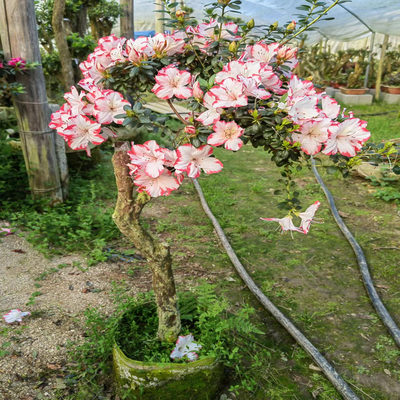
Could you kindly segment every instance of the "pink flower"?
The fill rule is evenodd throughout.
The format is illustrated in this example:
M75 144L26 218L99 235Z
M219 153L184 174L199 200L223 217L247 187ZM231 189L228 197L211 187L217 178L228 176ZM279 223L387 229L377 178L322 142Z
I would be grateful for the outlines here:
M283 218L262 218L260 217L261 220L269 221L278 222L281 227L282 231L282 235L285 231L295 231L303 233L303 232L304 231L297 227L293 224L292 217L288 215L289 216L287 216Z
M68 103L64 103L59 110L51 114L51 121L48 126L52 129L57 129L58 133L62 135L63 130L66 128L68 120L72 117L71 112L71 108L69 104Z
M158 98L166 100L171 98L174 96L181 99L186 99L192 96L192 90L188 86L191 81L191 74L186 71L182 71L178 70L174 65L170 65L160 70L155 78L156 82L157 82L152 89L152 91Z
M175 166L176 171L186 172L190 178L198 178L202 169L206 174L217 173L221 171L224 165L218 160L216 158L210 157L213 152L212 146L204 145L197 148L190 144L180 145L176 151L178 156Z
M324 96L321 101L322 111L323 114L327 117L332 119L336 119L338 117L340 110L340 105L333 99L328 96Z
M329 129L330 136L325 146L323 153L328 155L335 154L338 152L343 155L349 157L354 157L358 151L362 148L363 143L370 138L370 133L366 128L368 122L355 118L350 118L340 123L333 124Z
M101 125L93 121L84 115L78 115L71 118L68 122L69 125L65 128L62 134L67 141L70 147L75 150L81 149L85 149L90 156L90 151L89 147L88 147L90 143L97 145L103 143L106 139L100 135Z
M243 143L239 137L243 134L244 130L233 121L231 122L217 121L213 128L214 132L207 138L207 143L213 146L219 146L223 144L226 149L236 151L242 147Z
M20 57L15 57L17 58L12 58L8 61L8 65L12 67L17 68L22 70L25 69L26 65L26 61Z
M128 153L132 162L128 165L133 173L136 173L139 169L147 175L152 178L157 178L162 174L164 170L165 158L165 154L162 148L157 144L155 140L145 142L143 145L136 145L132 144L132 149Z
M196 119L196 120L200 122L205 126L211 125L213 124L220 119L220 115L222 111L222 109L220 108L216 108L212 105L216 102L216 98L211 92L207 92L204 96L203 104L207 109L207 110L199 115Z
M71 92L64 93L64 97L67 102L70 106L71 112L74 115L78 114L82 114L84 109L86 105L86 103L83 99L85 96L85 92L81 91L82 92L78 93L77 87L73 86L71 88Z
M152 177L145 173L143 169L139 169L136 173L134 180L134 184L138 187L139 192L145 191L149 196L154 197L165 196L169 195L172 191L178 189L180 185L176 177L173 176L170 171L164 168L160 175L156 177Z
M209 91L216 99L213 105L214 108L218 108L239 107L246 106L248 102L247 96L244 94L245 90L244 85L240 82L232 78L226 78L219 86L215 86Z
M193 336L190 334L185 336L179 336L174 349L170 354L170 358L175 359L180 359L186 356L189 361L193 361L197 359L198 355L194 352L200 350L202 346L193 342L194 340Z
M166 35L161 33L159 33L154 36L148 38L148 44L155 52L156 56L160 57L167 56L171 56L178 53L182 53L184 50L185 43L183 39L178 39L177 36Z
M4 65L1 61L0 64L0 69L4 68Z
M127 56L129 61L133 62L135 64L139 64L142 62L155 55L155 51L153 49L150 45L147 37L140 37L135 40L129 39L126 43L126 50Z
M295 123L302 119L312 119L317 117L319 113L317 106L318 100L317 96L308 97L310 96L306 96L301 98L295 98L292 102L292 104L288 111L288 114Z
M293 75L290 80L288 90L288 98L302 98L305 96L311 96L316 94L316 92L313 84L311 81L303 80L299 79L296 75Z
M94 115L97 121L102 124L109 124L113 122L117 124L123 124L123 118L117 118L116 115L127 114L124 110L124 106L131 104L127 101L123 97L121 93L110 90L102 90L102 96L96 99L94 105Z
M204 94L204 93L200 87L200 85L198 81L196 81L193 85L193 96L196 100L201 101L203 100Z
M16 322L22 322L22 318L26 316L30 315L30 312L23 312L19 309L13 309L3 316L3 318L5 321L5 322L10 324Z
M8 236L12 234L13 234L12 229L11 231L10 224L7 222L5 222L3 227L0 227L0 236Z
M302 230L305 235L309 232L309 229L315 214L318 209L320 205L320 201L316 201L303 212L298 214L301 219L300 229Z
M296 132L292 133L292 138L293 142L297 142L301 144L301 148L305 153L309 155L313 155L317 153L321 150L322 144L326 143L328 139L329 135L329 129L332 124L332 120L325 118L319 121L313 120L307 120L300 124L300 133Z
M253 59L265 63L269 64L276 54L280 45L276 43L267 44L262 42L258 42L252 46L247 46L246 50L246 54L249 59Z
M194 135L196 133L196 129L195 126L191 125L186 125L184 129L184 132L190 135Z

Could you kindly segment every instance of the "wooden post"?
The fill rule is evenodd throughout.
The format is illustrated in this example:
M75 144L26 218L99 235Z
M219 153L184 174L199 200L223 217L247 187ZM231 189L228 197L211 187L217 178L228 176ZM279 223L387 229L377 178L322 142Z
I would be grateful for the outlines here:
M134 36L134 0L120 0L121 11L120 20L120 37L133 38Z
M163 22L164 14L164 4L163 0L155 0L155 29L156 33L164 33L164 20Z
M42 67L40 66L23 74L17 74L17 81L24 85L25 93L13 97L25 161L31 190L34 197L46 197L56 202L63 200L63 193L57 159L55 140L55 132L47 127L50 120L50 111L46 94L45 82ZM34 5L34 0L0 0L0 34L3 47L6 58L21 57L31 62L35 61L40 63L40 57L38 37Z
M383 68L385 55L387 48L389 40L389 35L385 34L384 39L382 45L380 57L378 66L376 82L376 86L375 99L378 100L380 99L381 85Z

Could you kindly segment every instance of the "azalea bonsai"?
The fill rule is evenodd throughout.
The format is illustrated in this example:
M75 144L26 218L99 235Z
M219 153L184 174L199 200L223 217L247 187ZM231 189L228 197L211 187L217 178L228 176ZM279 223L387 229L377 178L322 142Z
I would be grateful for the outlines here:
M323 94L317 94L311 81L302 81L291 72L297 64L296 48L286 45L289 39L300 33L314 15L312 10L297 26L294 22L282 27L274 25L258 31L258 37L253 34L254 21L232 22L227 15L227 11L237 11L240 1L220 0L206 9L206 20L200 24L184 10L175 11L176 3L164 2L170 17L172 33L134 39L119 38L113 35L100 39L97 47L80 66L84 78L79 82L80 90L74 87L64 96L67 102L52 117L51 126L64 138L72 149L85 149L90 155L90 148L109 139L114 141L115 147L113 162L118 192L118 198L113 218L122 233L128 238L147 260L153 275L153 284L159 319L158 336L161 341L175 341L181 328L169 246L151 235L139 221L143 208L154 198L169 195L178 190L184 179L196 179L202 174L222 173L223 165L213 154L214 147L223 147L228 151L239 151L243 144L248 142L256 147L261 146L270 154L286 181L287 195L280 205L290 210L286 218L276 219L284 229L307 233L318 202L305 212L299 213L299 202L293 189L291 171L302 163L304 158L321 152L343 161L355 155L369 137L365 122L342 113L336 101ZM158 136L160 140L150 140L140 144L126 142L117 131L120 125L136 128L144 127ZM152 111L145 102L166 102L179 123L179 127L170 128L165 116ZM292 221L293 215L301 218L302 224L297 228ZM328 9L320 4L319 14L323 14ZM187 111L183 111L176 104L182 104Z

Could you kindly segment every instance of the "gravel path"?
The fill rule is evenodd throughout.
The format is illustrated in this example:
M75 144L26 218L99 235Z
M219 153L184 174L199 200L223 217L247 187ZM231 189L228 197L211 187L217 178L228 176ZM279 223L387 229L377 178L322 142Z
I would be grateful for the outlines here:
M66 342L72 340L81 340L83 331L83 312L87 307L95 306L109 313L112 309L111 290L112 282L127 279L126 266L118 263L101 263L91 268L83 268L86 264L84 258L77 256L58 257L49 260L35 250L22 238L14 234L0 239L0 311L1 315L14 308L32 312L31 316L25 317L22 323L8 325L1 319L0 326L0 400L20 400L55 399L54 391L62 386L62 376L67 362L66 351ZM132 290L144 289L143 285L149 287L151 278L145 270L140 280L141 288L133 286Z

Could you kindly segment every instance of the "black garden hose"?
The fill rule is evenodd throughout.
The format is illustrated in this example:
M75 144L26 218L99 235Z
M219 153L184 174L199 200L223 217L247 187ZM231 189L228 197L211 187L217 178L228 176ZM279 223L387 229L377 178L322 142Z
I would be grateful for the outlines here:
M291 335L295 340L312 358L343 397L345 400L360 400L357 396L329 362L325 358L318 350L304 335L269 299L257 286L237 257L222 229L218 221L211 211L205 199L204 195L200 186L196 179L192 179L200 199L203 208L206 214L210 219L223 246L238 273L249 289L256 297L260 302L274 317Z
M311 164L312 170L328 201L332 213L337 224L352 247L357 259L363 281L367 292L372 304L398 346L400 347L400 329L394 321L382 302L374 286L366 259L362 249L341 218L336 207L333 197L328 188L327 188L318 172L315 164L315 160L311 156Z

